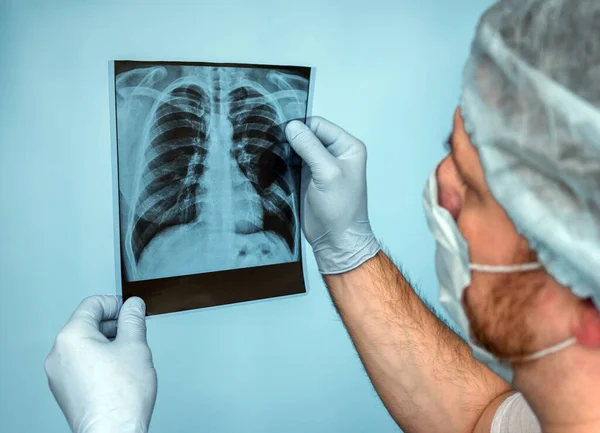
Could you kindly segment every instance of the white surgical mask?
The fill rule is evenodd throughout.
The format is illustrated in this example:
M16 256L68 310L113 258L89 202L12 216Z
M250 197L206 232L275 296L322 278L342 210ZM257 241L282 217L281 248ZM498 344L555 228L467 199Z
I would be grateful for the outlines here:
M464 335L472 349L474 357L487 366L506 381L512 383L514 374L511 363L536 360L563 349L575 343L577 339L571 338L559 344L523 357L507 359L499 359L486 350L478 346L471 336L469 322L462 304L462 299L465 289L471 284L471 271L494 273L502 273L525 272L542 268L540 262L506 266L493 266L470 263L468 244L460 232L452 215L438 204L438 189L435 169L430 176L424 191L423 202L428 225L436 241L436 254L435 259L436 271L440 286L439 301Z

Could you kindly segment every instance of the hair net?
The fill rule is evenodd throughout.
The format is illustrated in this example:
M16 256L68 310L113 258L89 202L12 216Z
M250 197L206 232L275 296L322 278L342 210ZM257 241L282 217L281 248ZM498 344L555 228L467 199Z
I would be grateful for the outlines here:
M467 131L479 154L490 190L512 220L518 232L526 238L549 273L561 284L569 288L580 298L593 298L596 307L600 309L600 0L500 0L481 17L464 74L464 84L461 109Z

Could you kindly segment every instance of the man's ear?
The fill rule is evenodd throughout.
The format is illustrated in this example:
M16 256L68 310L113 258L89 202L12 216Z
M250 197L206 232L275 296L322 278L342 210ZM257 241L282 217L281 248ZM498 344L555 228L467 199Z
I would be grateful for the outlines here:
M573 331L578 343L588 348L600 348L600 313L591 300L582 300L578 314L579 316Z

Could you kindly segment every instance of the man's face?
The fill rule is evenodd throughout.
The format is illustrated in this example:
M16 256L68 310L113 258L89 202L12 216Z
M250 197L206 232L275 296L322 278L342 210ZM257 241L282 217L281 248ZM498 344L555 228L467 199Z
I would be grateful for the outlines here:
M451 213L469 246L470 261L477 264L494 265L508 265L535 262L537 257L529 248L526 240L517 233L514 226L500 205L496 202L488 188L476 148L472 145L464 127L462 118L458 109L454 117L453 130L449 140L449 154L439 165L436 172L438 184L438 203ZM557 291L548 289L548 275L541 270L530 272L520 272L508 274L495 274L472 272L471 284L464 292L463 304L471 325L472 337L483 347L499 357L510 357L528 354L554 343L553 335L557 330L545 323L540 323L556 312L548 306L556 304Z

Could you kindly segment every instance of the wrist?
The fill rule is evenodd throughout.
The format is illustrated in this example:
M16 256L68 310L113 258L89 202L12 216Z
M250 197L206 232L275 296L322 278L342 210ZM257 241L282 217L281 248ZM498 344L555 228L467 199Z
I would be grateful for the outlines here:
M372 232L366 233L353 233L348 231L340 235L320 238L319 242L315 242L312 246L319 272L323 275L331 275L342 274L354 270L368 260L374 257L381 249L380 244Z

